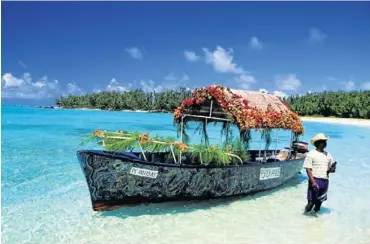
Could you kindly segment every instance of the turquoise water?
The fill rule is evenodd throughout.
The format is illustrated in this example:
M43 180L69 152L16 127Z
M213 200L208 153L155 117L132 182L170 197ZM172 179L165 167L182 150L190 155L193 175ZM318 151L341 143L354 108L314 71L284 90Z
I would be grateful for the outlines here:
M172 123L172 114L163 114L70 110L55 110L2 106L2 214L2 239L4 243L174 243L370 243L370 209L369 205L370 193L370 128L314 123L305 123L306 132L303 140L308 141L315 133L322 132L331 137L328 148L338 162L337 173L331 177L330 187L328 199L318 217L306 216L302 215L306 195L307 179L304 173L285 186L272 191L257 194L239 199L154 204L101 213L92 212L87 186L75 155L76 150L84 148L79 144L96 128L111 130L124 129L176 137L176 130ZM289 138L287 133L279 132L280 138L279 147L286 146ZM213 142L219 141L216 127L210 130ZM251 144L257 149L261 144L256 140Z

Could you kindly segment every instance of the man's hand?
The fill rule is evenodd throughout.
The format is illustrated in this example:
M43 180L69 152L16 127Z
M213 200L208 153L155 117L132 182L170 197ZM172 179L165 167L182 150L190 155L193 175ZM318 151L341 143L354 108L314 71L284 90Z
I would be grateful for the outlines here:
M311 184L313 188L318 190L319 188L318 184L317 184L314 180Z

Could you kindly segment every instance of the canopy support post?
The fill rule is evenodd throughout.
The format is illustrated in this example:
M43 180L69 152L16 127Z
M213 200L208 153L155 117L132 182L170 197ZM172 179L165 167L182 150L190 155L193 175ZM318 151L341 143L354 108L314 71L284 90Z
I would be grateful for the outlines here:
M262 141L262 137L261 135L260 142L259 155L259 159L261 162L261 164L263 160L261 160L261 153Z
M213 116L212 115L213 104L213 100L211 100L210 110L209 117Z
M142 147L140 142L138 142L138 144L141 150L143 157L145 161L148 161L145 155L145 153Z
M278 131L277 129L276 134L275 148L274 156L275 154L275 163L276 161L277 147L278 137Z
M291 135L289 149L289 155L288 153L289 157L287 158L291 159L292 153L292 148L293 136L293 132L291 132Z
M176 156L175 155L172 144L171 143L170 147L172 154L175 164L177 164Z
M181 125L180 129L181 131L180 136L180 140L183 144L183 123L184 117L187 115L182 115L181 118L181 123L180 127Z

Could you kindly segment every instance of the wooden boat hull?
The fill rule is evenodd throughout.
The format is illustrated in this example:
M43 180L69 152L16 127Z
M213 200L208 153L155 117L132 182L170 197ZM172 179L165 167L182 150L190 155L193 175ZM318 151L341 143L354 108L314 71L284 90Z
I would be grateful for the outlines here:
M96 150L77 151L77 155L89 189L93 210L98 211L109 210L120 207L144 203L183 200L207 199L243 195L276 187L294 177L302 168L304 158L299 159L261 164L262 163L250 163L243 165L233 165L221 167L181 165L147 162L129 153L114 153Z

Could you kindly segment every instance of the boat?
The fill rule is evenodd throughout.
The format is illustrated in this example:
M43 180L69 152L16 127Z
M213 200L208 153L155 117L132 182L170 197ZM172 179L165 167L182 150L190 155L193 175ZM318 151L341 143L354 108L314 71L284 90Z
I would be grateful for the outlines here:
M274 188L280 186L294 177L301 171L304 159L308 149L308 143L298 140L304 131L300 118L279 97L265 93L232 89L219 85L215 85L194 90L191 98L185 99L179 107L174 111L174 121L178 129L180 140L156 137L151 137L146 133L121 131L111 132L100 130L94 131L90 139L96 139L102 146L102 150L90 150L86 149L77 151L77 156L86 180L91 199L93 211L105 211L134 205L175 201L203 200L245 195ZM224 145L210 145L207 133L207 126L216 123L221 123L225 141ZM273 140L270 133L274 130L287 130L291 132L290 141L286 148L280 149L276 148L278 137L276 132L275 149L269 149ZM189 137L186 132L188 123L198 123L202 136L201 145L189 144ZM252 130L261 132L261 138L265 139L265 147L258 149L248 149ZM230 128L236 128L240 134L235 139Z

